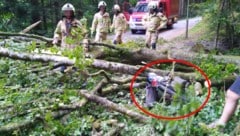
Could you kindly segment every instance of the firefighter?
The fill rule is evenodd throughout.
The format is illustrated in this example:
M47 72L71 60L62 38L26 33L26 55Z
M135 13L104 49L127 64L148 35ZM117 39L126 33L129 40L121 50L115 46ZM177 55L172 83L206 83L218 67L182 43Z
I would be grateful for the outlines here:
M109 13L106 12L106 7L107 5L105 1L100 1L98 5L99 12L94 15L94 18L92 24L91 32L91 36L93 36L93 34L96 30L95 42L102 42L106 40L107 40L107 35L110 29L111 23L110 17Z
M156 50L156 45L158 40L159 30L165 26L167 22L167 18L161 13L158 12L158 5L157 3L152 1L148 5L149 12L148 14L144 16L143 21L144 25L146 29L146 46L147 48L151 48L152 46L152 49Z
M80 43L80 41L78 41L78 37L79 35L82 31L82 25L79 20L75 19L75 9L73 5L69 3L66 3L62 8L63 18L58 23L54 33L53 43L54 45L59 43L60 41L61 43L61 47L71 49L73 49L76 45ZM73 39L73 41L72 43L68 43L66 42L68 38L71 39Z
M121 13L121 10L119 5L114 5L114 12L113 23L111 27L111 31L114 30L115 30L115 38L113 42L115 44L121 44L122 42L122 36L123 34L126 30L127 26L127 22L125 17L123 13Z

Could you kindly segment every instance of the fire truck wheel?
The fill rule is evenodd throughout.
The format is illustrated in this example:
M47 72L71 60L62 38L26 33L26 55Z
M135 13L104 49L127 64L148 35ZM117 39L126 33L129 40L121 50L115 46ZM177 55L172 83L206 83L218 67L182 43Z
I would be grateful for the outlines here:
M167 27L167 29L173 29L173 24L168 24Z

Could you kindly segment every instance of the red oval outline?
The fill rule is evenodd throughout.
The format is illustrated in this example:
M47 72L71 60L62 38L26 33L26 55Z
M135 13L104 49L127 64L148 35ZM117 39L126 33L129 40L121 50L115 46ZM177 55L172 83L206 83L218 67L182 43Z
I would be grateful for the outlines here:
M188 118L196 114L202 110L206 105L210 98L211 94L211 86L210 81L208 77L204 71L197 66L187 61L183 60L179 60L175 59L169 60L165 59L167 60L159 60L153 61L140 68L135 74L131 82L130 87L130 95L132 100L137 108L141 110L143 112L151 117L158 119L167 120L179 120L183 119ZM174 117L162 116L154 114L143 108L139 104L136 100L135 97L133 90L133 85L138 76L148 68L154 65L162 63L171 63L174 62L179 63L192 67L197 70L203 75L206 80L208 84L208 93L207 97L204 101L202 105L194 111L191 112L185 115Z

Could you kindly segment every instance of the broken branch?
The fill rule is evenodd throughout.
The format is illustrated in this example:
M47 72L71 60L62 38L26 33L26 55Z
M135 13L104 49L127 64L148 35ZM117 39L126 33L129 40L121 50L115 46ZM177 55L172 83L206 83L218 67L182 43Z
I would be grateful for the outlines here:
M27 33L40 24L42 21L41 20L29 26L20 32L21 33L23 34Z
M53 42L52 41L52 40L53 39L42 36L32 34L28 34L16 33L0 32L0 36L7 37L11 37L16 36L21 37L32 38L43 41L49 43Z
M134 111L128 109L120 105L114 103L110 101L105 98L94 95L87 93L87 91L82 90L81 89L80 94L89 100L107 108L129 116L130 117L131 117L139 121L140 122L146 123L149 119L149 118Z

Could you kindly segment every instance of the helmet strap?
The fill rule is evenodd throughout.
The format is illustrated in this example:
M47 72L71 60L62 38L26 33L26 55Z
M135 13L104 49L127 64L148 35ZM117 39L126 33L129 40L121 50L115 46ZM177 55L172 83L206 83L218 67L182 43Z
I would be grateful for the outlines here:
M119 15L121 12L118 10L114 12L115 15Z

